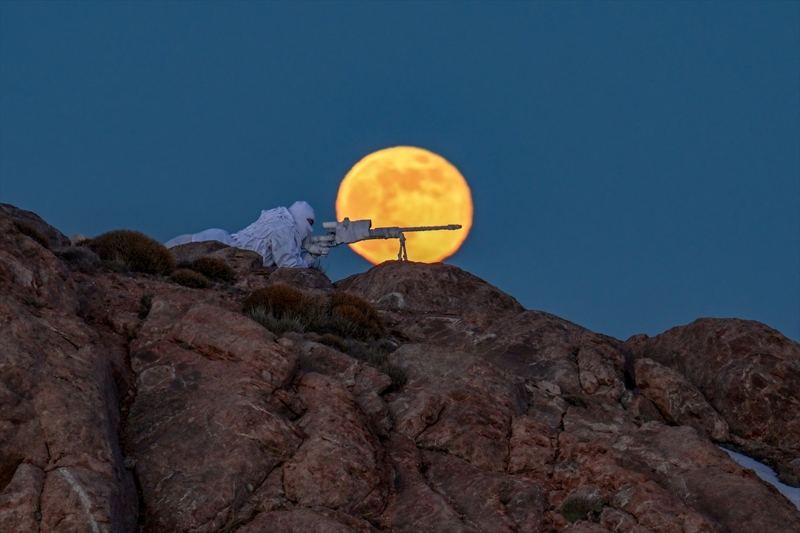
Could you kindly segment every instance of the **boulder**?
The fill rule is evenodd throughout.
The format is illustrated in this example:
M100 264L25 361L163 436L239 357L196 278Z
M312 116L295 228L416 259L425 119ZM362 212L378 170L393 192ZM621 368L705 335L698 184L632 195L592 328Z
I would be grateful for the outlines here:
M800 344L785 337L777 331L757 322L737 319L700 319L686 326L673 328L656 337L636 336L625 342L625 349L635 358L648 358L680 373L700 391L712 407L724 418L730 429L736 447L744 453L760 458L777 467L780 475L787 482L797 485L800 478L800 464L792 463L800 454Z
M71 246L71 240L57 229L49 224L38 215L30 211L24 210L7 203L0 203L0 213L6 216L12 221L32 228L47 240L48 248L54 249Z
M635 361L635 378L637 387L641 395L650 400L659 410L668 423L691 426L703 434L718 442L728 441L729 436L728 425L716 411L708 403L700 392L679 373L661 365L650 359L644 358Z

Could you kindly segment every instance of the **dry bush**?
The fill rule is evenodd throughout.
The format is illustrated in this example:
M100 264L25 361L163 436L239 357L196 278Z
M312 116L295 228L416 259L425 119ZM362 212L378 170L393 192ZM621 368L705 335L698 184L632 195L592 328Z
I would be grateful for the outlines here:
M312 331L322 334L330 333L342 338L352 338L367 341L378 339L386 335L380 315L368 302L358 297L343 293L336 293L329 297L322 293L306 291L284 284L275 284L253 292L244 302L244 312L249 313L260 306L278 320L286 316L296 318L302 323L305 331Z
M226 282L233 282L236 276L234 271L227 262L219 258L206 256L199 258L192 263L191 269L202 274L212 280Z
M323 344L333 348L341 352L346 353L347 351L347 345L345 341L340 337L332 333L327 333L322 335L319 342Z
M336 292L331 297L331 312L333 329L343 337L351 337L363 340L374 340L385 336L385 329L381 317L372 305L364 299L357 296L342 292Z
M300 289L284 284L275 284L255 291L244 301L244 311L247 313L257 308L262 307L276 318L280 318L284 315L289 314L299 314L303 297L303 293Z
M172 273L171 278L173 281L181 285L191 288L207 288L211 286L210 280L202 274L189 269L178 269Z
M85 245L98 254L100 258L108 262L120 262L133 271L154 274L168 274L175 270L175 259L164 245L140 232L131 230L115 230L100 235L85 242Z
M26 236L30 237L39 244L45 248L50 248L49 240L46 236L42 235L34 226L26 222L20 221L15 221L14 224L19 232Z
M303 320L297 315L287 314L278 318L264 307L260 306L251 309L245 313L250 318L259 323L267 329L278 335L291 331L303 334L306 330Z
M603 505L602 500L586 495L571 495L563 502L559 510L560 514L565 518L571 522L575 522L579 520L590 520L597 521L603 509Z
M362 298L345 293L335 293L329 296L322 292L304 291L285 284L275 284L254 292L245 300L244 307L245 314L277 335L292 331L300 333L313 332L321 334L320 342L372 366L390 377L393 391L401 391L406 383L405 372L399 367L389 362L388 355L396 348L395 344L385 338L385 329L380 316L371 304Z
M392 384L391 388L393 392L401 392L404 388L407 382L407 376L402 368L390 362L387 361L379 366L378 365L378 370L382 373L386 374L391 380Z
M140 307L138 317L143 320L148 316L152 307L153 293L146 293L141 296L140 302Z
M97 255L88 248L80 246L71 246L58 249L53 252L64 261L73 266L78 270L86 274L93 274L99 271L102 267L103 263Z

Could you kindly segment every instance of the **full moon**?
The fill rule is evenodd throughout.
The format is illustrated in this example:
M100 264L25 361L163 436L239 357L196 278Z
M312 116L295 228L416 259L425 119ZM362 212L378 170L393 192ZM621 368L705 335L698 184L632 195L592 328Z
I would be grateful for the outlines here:
M455 167L441 156L419 147L398 146L377 151L361 159L347 174L341 182L336 202L337 219L341 221L345 217L354 220L371 219L373 228L382 227L438 226L452 224L461 224L463 229L451 231L405 232L409 260L429 263L442 261L457 251L467 236L472 225L473 207L470 190L465 179ZM397 258L399 247L398 239L363 241L348 245L357 253L374 264Z

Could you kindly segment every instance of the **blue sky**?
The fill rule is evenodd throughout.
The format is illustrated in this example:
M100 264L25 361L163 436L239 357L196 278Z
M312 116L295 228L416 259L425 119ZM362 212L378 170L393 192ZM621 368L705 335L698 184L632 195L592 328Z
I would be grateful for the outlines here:
M471 187L475 206L474 227L462 249L448 261L513 294L526 308L544 310L620 339L642 332L653 335L703 316L759 319L797 341L800 337L800 4L796 2L120 2L26 2L0 1L0 200L36 212L68 235L79 232L91 235L118 228L137 229L163 241L180 234L217 226L235 231L251 223L263 209L306 199L316 208L318 220L333 220L338 183L354 163L372 151L395 145L421 146L445 157L460 169ZM348 249L336 248L325 263L334 281L371 266Z

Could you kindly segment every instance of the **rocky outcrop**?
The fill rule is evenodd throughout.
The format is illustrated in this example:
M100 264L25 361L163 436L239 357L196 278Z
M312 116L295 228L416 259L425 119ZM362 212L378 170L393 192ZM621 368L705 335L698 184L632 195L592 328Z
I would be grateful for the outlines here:
M624 343L543 312L523 309L513 298L455 266L389 262L333 285L317 270L264 269L251 254L216 243L192 243L174 250L180 263L211 255L229 263L238 279L199 290L183 287L162 276L109 271L100 263L90 268L69 260L70 252L55 255L0 214L0 530L27 532L258 532L262 531L401 532L786 532L800 530L800 512L774 488L731 460L714 442L762 453L791 470L795 447L797 344L759 324L741 321L702 321L652 339L637 336ZM240 312L250 289L281 282L309 291L347 291L373 302L391 335L381 346L393 349L380 366L341 340L310 332L275 335ZM403 372L405 384L393 379L383 372Z
M698 432L718 442L728 441L729 431L727 423L708 403L700 392L679 373L661 365L650 359L644 358L635 361L635 383L641 394L655 405L667 421L672 424L693 426Z
M757 322L735 319L700 319L686 326L673 328L656 337L636 336L625 342L625 349L634 358L648 358L685 376L702 394L708 402L724 419L730 428L732 444L744 453L766 461L776 467L781 478L790 485L800 486L800 381L800 345L788 339L775 330Z
M135 526L138 504L133 477L125 467L119 438L120 402L108 349L98 333L77 316L79 301L70 273L55 256L33 239L16 231L10 218L0 215L0 353L0 489L0 516L5 517L4 524L15 524L19 531L132 531Z

